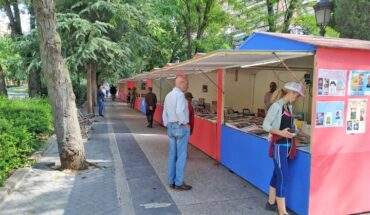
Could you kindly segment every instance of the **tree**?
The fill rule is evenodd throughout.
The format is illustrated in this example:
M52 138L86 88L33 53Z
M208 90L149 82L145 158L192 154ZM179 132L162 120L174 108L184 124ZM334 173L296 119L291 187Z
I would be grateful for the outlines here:
M21 75L22 80L28 80L28 89L29 97L41 96L41 61L39 51L39 38L37 34L36 30L32 30L29 34L24 35L17 38L14 43L14 48L17 53L21 56L18 63L18 69L22 76Z
M123 50L118 43L113 42L105 35L108 34L108 29L114 28L112 25L98 21L92 23L88 20L81 18L78 14L59 14L59 25L58 29L67 45L63 48L65 53L67 62L71 69L76 72L81 68L86 68L87 86L87 91L88 113L94 113L94 94L96 82L93 78L95 76L97 65L102 64L107 65L113 63L118 69L126 57L128 50Z
M370 40L370 2L367 0L358 0L354 1L346 0L335 0L334 17L334 26L333 24L334 29L340 33L340 37L347 38L361 39L366 40Z
M258 0L254 1L248 0L230 0L230 4L234 6L234 9L237 13L238 17L236 21L236 28L243 32L249 33L254 30L266 30L272 32L280 32L287 33L290 31L290 27L293 23L294 18L304 16L310 12L306 9L312 9L312 1L284 0Z
M61 167L65 169L73 169L77 170L86 168L85 153L78 121L77 112L75 101L75 96L73 92L69 72L64 62L61 52L61 41L59 35L56 30L56 23L55 6L53 0L33 0L33 4L36 14L37 25L40 41L40 51L44 75L47 82L48 91L53 111L54 123L54 127L57 138L59 154L60 155Z
M230 24L231 21L222 6L223 1L217 0L159 0L154 5L154 11L161 26L165 32L159 32L158 36L159 46L164 50L166 57L170 56L168 60L173 60L178 55L183 58L189 59L193 57L194 53L199 52L206 52L211 50L205 49L208 45L202 45L205 38L219 36L220 38L225 39L226 29Z
M0 96L4 96L3 95L7 96L7 89L5 79L7 77L11 77L11 76L15 77L20 74L19 73L18 66L17 64L19 64L20 58L19 54L14 51L14 44L11 38L7 37L0 37Z
M2 0L3 6L5 10L9 20L12 36L22 35L21 21L20 16L18 0Z

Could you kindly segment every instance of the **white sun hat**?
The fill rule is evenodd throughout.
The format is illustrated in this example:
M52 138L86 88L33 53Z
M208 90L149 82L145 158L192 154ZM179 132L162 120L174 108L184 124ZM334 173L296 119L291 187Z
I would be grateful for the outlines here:
M296 92L300 94L300 96L305 97L305 93L304 86L302 83L296 82L289 82L284 85L284 89L286 89Z

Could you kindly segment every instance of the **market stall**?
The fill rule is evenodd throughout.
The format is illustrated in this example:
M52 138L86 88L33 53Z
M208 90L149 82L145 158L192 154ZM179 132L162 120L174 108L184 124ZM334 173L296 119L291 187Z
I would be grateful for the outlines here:
M344 39L332 39L298 35L265 33L254 33L235 51L218 51L153 72L147 77L153 80L182 73L194 81L207 74L216 73L212 80L217 88L216 101L216 122L204 121L208 116L199 116L200 121L196 121L195 129L203 132L192 137L192 143L206 144L211 136L216 137L210 142L216 142L208 145L209 149L203 151L264 192L268 189L273 167L272 161L268 156L268 144L265 132L261 130L263 99L270 81L276 81L281 87L284 82L300 80L307 83L306 98L297 103L294 112L296 123L307 136L301 137L297 158L290 163L288 193L286 201L289 208L299 214L350 214L370 211L370 170L370 135L369 128L370 118L367 113L370 93L370 42ZM198 100L203 97L195 94ZM199 78L191 78L192 74ZM214 96L208 103L214 100Z
M131 79L123 79L118 81L118 97L121 101L126 102L127 102L127 98L129 90L128 89L128 88L132 88L136 86L136 82L132 80L134 79L129 78Z
M178 64L171 67L160 69L149 75L153 80L158 76L169 75L167 76L185 75L189 81L189 91L194 95L194 104L196 115L194 132L190 139L190 143L211 157L219 161L221 160L221 130L223 122L223 104L222 100L224 92L222 91L223 73L219 68L234 68L246 65L253 65L257 62L258 63L266 64L275 58L272 52L250 52L224 51L203 55L189 61ZM289 59L308 55L308 53L297 53L291 52L279 55L283 59ZM156 113L156 117L161 117L160 113ZM164 99L165 94L162 94ZM162 111L160 107L158 110Z
M370 205L368 201L370 197L370 187L367 183L370 179L370 146L369 141L370 135L369 128L365 125L370 122L370 118L365 114L369 104L368 97L370 93L370 42L354 40L334 39L327 39L315 37L282 34L254 33L245 43L240 46L238 50L253 51L272 51L276 52L293 51L311 52L315 55L311 63L313 73L312 96L312 106L303 109L306 114L306 121L311 123L309 147L298 150L298 156L290 165L289 169L290 175L289 179L287 203L288 207L299 214L349 214L370 211ZM265 192L267 192L268 185L273 167L271 161L267 156L268 143L263 137L233 128L225 124L222 129L221 162L226 166ZM260 105L250 107L255 111ZM227 89L223 89L226 91L225 96L227 101ZM295 65L298 69L301 65Z
M273 164L267 155L269 144L267 140L268 133L262 129L262 125L264 118L264 95L269 89L270 82L275 81L280 89L287 82L304 80L304 75L312 77L313 65L313 56L304 57L285 61L289 68L297 68L289 72L284 68L280 68L280 62L247 68L227 69L224 73L224 102L225 110L221 136L221 162L237 174L244 178L257 187L267 193L269 183L273 169ZM299 123L305 125L304 131L305 135L301 134L298 138L298 144L297 159L290 162L289 171L292 177L289 178L287 205L293 210L299 214L305 214L308 208L310 168L309 138L310 134L310 130L308 125L310 118L304 119L304 116L308 116L311 98L310 92L304 99L300 99L295 105L295 113L300 119ZM297 80L293 76L297 76Z
M214 71L206 74L190 74L186 76L189 82L189 87L188 91L192 93L193 97L193 105L195 113L194 126L193 134L190 137L189 142L194 146L202 151L206 154L215 159L219 161L220 154L219 153L219 148L217 138L217 95L218 91L217 84L217 73L218 72Z

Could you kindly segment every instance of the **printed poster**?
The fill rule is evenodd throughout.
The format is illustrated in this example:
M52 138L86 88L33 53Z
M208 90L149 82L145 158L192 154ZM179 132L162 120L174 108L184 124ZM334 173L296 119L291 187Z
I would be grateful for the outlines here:
M365 95L369 96L370 94L370 71L355 70L350 72L349 84L348 95L357 95L361 96Z
M345 70L332 70L320 69L318 75L318 96L345 96L346 89L346 85L347 71Z
M347 116L347 126L346 133L348 134L361 133L365 133L366 119L367 99L348 99Z
M317 128L338 127L343 127L344 125L344 102L342 101L335 101L331 102L317 102L316 108L315 125Z

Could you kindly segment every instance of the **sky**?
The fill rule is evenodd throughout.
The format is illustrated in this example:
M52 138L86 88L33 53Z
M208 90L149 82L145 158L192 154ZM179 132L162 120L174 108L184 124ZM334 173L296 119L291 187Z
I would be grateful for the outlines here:
M23 33L27 33L30 32L30 15L25 5L23 4L18 5L20 6L21 20L21 24ZM0 10L0 35L2 35L6 32L10 33L9 29L8 31L8 26L9 22L8 18L4 10Z

